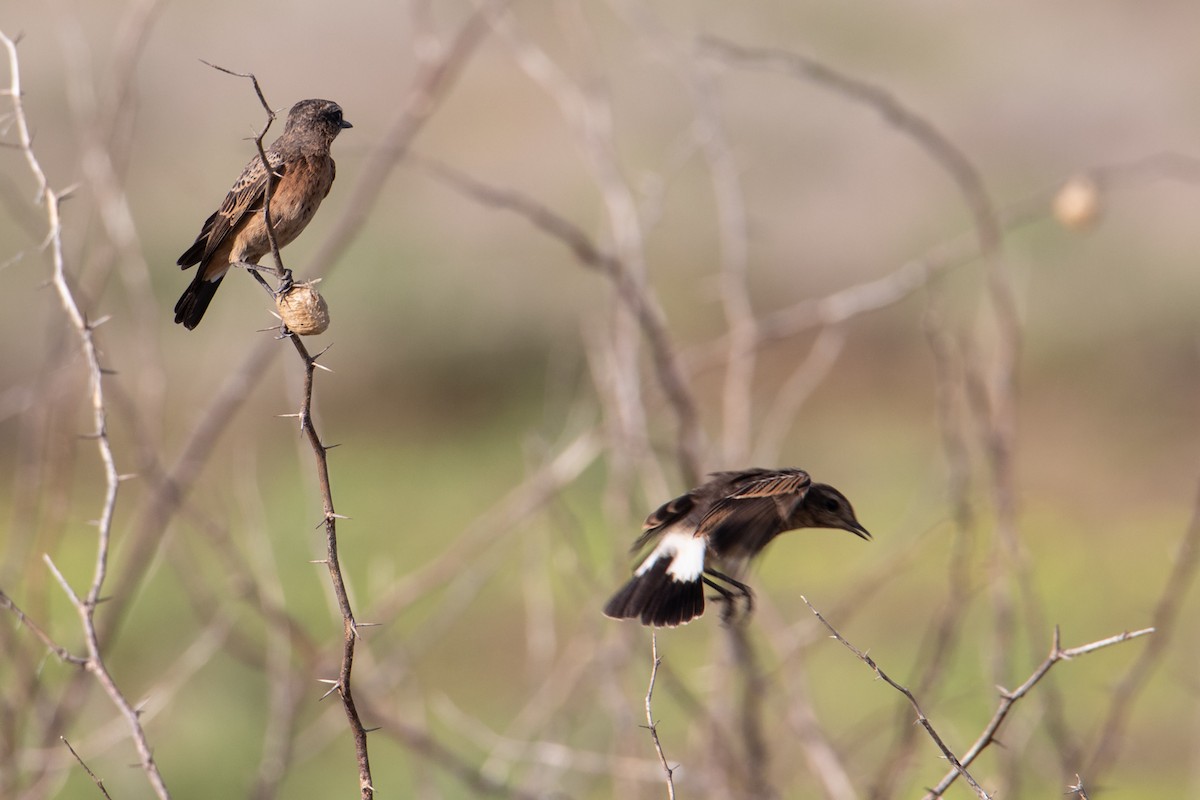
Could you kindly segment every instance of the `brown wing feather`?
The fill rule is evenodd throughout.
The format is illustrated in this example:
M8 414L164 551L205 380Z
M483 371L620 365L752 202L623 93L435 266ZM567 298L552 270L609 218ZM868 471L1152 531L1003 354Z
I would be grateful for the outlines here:
M760 497L779 497L799 494L801 498L811 484L811 477L803 470L771 471L742 473L743 479L735 483L732 491L727 494L726 499L742 499Z
M256 155L248 162L240 176L226 196L217 211L208 218L194 244L179 259L177 263L184 268L203 262L210 257L231 233L236 231L246 216L261 208L267 182L267 174L260 157ZM283 170L282 158L275 151L267 151L267 157L276 175L276 181Z
M666 528L687 516L696 506L698 489L692 491L671 500L661 506L649 515L643 525L643 532L631 548L632 552L637 552Z

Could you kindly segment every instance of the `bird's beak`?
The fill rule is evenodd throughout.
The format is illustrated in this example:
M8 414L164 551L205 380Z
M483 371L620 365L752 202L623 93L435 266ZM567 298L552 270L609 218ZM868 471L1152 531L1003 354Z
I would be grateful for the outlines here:
M872 535L863 527L855 522L854 527L848 527L845 529L864 539L869 541L872 539Z
M340 128L345 129L352 128L353 126L348 120L342 119L340 126Z

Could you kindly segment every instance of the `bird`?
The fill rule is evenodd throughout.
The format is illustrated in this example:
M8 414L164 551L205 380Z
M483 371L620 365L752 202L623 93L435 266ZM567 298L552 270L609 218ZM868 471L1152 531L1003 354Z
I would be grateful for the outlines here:
M353 127L337 103L321 99L308 99L297 102L289 111L283 133L264 151L274 177L269 212L277 244L281 248L295 239L306 227L329 192L336 175L335 163L330 154L331 143L342 130ZM183 270L199 264L196 275L175 306L175 321L190 330L198 325L231 264L255 264L272 250L262 212L269 177L259 155L255 155L246 165L218 209L208 217L194 243L176 261Z
M705 483L668 502L649 515L632 550L636 553L652 541L657 543L636 569L633 576L604 606L604 615L618 619L639 619L644 626L675 627L702 615L705 607L704 585L714 588L725 605L722 618L727 623L732 617L738 596L745 598L747 614L753 607L753 594L748 586L716 568L737 569L759 553L779 534L799 528L826 528L846 530L868 541L872 535L859 523L848 499L832 486L813 482L808 472L797 468L713 472Z

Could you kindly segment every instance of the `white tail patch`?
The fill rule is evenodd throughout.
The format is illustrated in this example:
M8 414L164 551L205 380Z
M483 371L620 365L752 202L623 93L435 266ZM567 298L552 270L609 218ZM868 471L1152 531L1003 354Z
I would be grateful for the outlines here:
M671 559L666 573L676 582L687 583L699 580L704 570L706 547L706 540L702 537L697 537L690 529L682 531L666 532L659 543L639 567L635 573L639 577L648 571L662 558Z

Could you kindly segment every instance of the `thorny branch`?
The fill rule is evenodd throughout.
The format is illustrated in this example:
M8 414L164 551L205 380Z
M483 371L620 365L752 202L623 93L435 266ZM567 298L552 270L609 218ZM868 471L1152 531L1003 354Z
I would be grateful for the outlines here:
M990 797L973 778L967 769L986 748L996 741L996 735L1016 703L1028 694L1056 663L1084 655L1109 646L1147 635L1156 631L1153 627L1123 633L1068 649L1061 648L1058 627L1055 628L1053 644L1049 655L1018 688L1012 691L1002 691L1000 704L981 734L960 759L955 755L936 732L922 711L913 693L889 677L870 656L858 649L841 635L803 595L803 600L817 618L830 632L833 638L840 642L887 683L905 696L917 714L917 719L953 767L925 796L923 800L937 800L958 777L962 776L981 799L986 800Z
M652 667L649 682L645 698L645 708L647 724L647 728L650 733L654 747L662 767L666 782L668 799L675 800L674 768L670 766L662 747L652 709L652 699L661 659L658 652L656 632L651 631Z
M989 745L996 741L996 734L1017 701L1024 697L1049 671L1058 662L1084 655L1109 646L1154 633L1156 628L1151 627L1123 633L1065 650L1061 648L1059 630L1056 626L1050 654L1017 689L1010 691L1001 690L1001 701L992 718L977 739L962 757L961 762L963 767L970 765ZM958 769L947 773L939 783L925 795L925 800L934 800L940 797L958 777Z
M374 796L366 728L362 723L353 696L351 679L358 629L340 567L337 541L336 522L341 516L334 511L327 459L328 447L322 443L312 420L313 378L321 352L312 357L297 334L284 328L284 335L291 340L304 365L304 380L299 418L301 431L313 450L324 512L323 519L326 535L326 565L343 620L343 646L339 675L333 686L340 696L354 739L361 800L370 800ZM269 211L274 175L262 143L275 115L266 100L255 76L251 73L240 73L210 64L222 72L251 80L256 94L269 118L256 138L255 143L267 177L263 208L264 219L281 288L290 282L290 273L283 265ZM269 293L275 294L255 270L250 270Z
M23 106L19 58L14 40L0 31L0 42L7 50L11 79L8 94L13 107L19 145L38 185L37 199L45 205L47 222L45 245L49 248L52 262L52 282L68 320L78 337L87 371L94 431L89 436L96 441L105 476L104 498L100 516L96 522L98 537L92 581L85 596L80 598L46 556L47 562L67 594L80 618L88 655L82 666L94 676L126 721L139 756L141 767L158 797L167 800L170 794L159 771L138 714L119 688L104 662L95 621L95 615L107 573L113 521L121 476L118 472L107 428L103 377L106 370L102 367L94 329L105 320L90 321L76 299L67 277L61 235L61 201L70 195L70 190L60 193L52 189L35 154ZM78 663L77 659L68 659L69 663Z
M882 670L872 658L845 639L802 594L801 598L817 618L830 632L833 637L848 649L883 680L906 697L916 713L918 721L947 760L953 765L955 774L961 774L981 800L990 800L990 796L967 771L965 763L961 762L944 742L923 712L915 696L905 687L895 681Z

